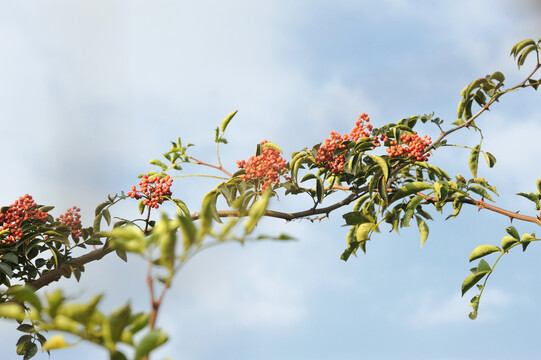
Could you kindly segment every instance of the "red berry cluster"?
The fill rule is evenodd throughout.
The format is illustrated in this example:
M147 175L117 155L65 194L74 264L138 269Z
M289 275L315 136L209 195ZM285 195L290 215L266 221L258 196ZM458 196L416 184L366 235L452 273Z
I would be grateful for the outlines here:
M348 140L348 135L341 135L334 131L330 132L331 137L325 139L323 144L319 148L316 158L316 163L323 166L329 170L336 174L344 171L345 155L343 154L334 155L336 149L338 148L344 150L346 146L341 142L347 140Z
M340 173L344 171L345 155L342 153L335 155L335 149L339 149L343 150L347 147L342 142L350 140L357 142L360 139L370 137L373 127L369 122L370 118L366 113L362 113L359 117L354 127L349 134L340 135L340 134L334 131L330 132L331 137L324 140L318 151L316 158L316 163L323 166L332 172L336 174ZM373 141L375 147L380 145L380 139L376 136ZM388 138L382 136L381 141L385 142Z
M81 217L79 213L81 209L74 206L72 208L67 210L65 214L58 217L55 221L61 221L65 225L72 229L71 233L74 239L78 239L82 235L81 230L81 223L80 219Z
M282 157L278 151L273 149L264 147L260 156L251 156L248 161L242 160L237 161L237 168L246 169L246 173L240 176L245 182L251 179L255 179L263 181L261 188L261 190L265 190L267 186L273 183L280 184L280 176L283 174L287 181L291 179L284 175L287 171L286 160ZM269 141L264 140L259 144L263 145Z
M386 150L389 154L389 158L397 157L401 156L406 158L411 156L417 161L427 161L430 154L424 154L426 147L431 146L431 138L426 135L422 138L416 134L411 134L405 133L401 135L400 139L403 144L399 144L395 141L390 141L390 147Z
M143 175L141 182L139 182L140 190L137 190L135 185L132 186L132 191L127 194L129 197L137 199L146 198L143 203L151 208L158 208L160 204L162 204L166 196L173 195L169 187L172 185L173 179L168 175L162 178L158 176L149 177L148 175Z
M23 221L28 220L32 221L35 220L46 221L48 214L38 209L37 210L37 205L30 195L26 194L17 200L9 207L5 213L0 213L0 232L8 230L10 234L0 241L0 244L13 244L20 240L23 235L23 233L20 227Z
M371 132L373 129L373 125L369 124L370 118L366 113L361 114L356 122L355 127L350 131L349 138L354 141L358 141L360 137L361 138L371 137Z

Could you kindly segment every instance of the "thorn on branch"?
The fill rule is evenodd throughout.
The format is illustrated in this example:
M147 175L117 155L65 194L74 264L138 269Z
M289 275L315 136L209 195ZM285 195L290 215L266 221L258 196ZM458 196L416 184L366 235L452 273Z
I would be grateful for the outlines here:
M481 199L481 200L477 202L478 211L479 211L484 208L486 207L484 206L485 204L484 198Z

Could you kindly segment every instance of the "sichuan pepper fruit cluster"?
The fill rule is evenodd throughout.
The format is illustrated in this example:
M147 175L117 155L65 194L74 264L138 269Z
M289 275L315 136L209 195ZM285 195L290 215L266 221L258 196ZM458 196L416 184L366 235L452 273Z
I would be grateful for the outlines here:
M411 158L416 161L427 161L429 154L424 151L431 143L431 138L425 135L423 139L418 134L404 133L400 136L400 142L394 141L388 142L388 135L377 135L373 133L374 128L370 123L370 118L365 112L359 116L354 127L349 134L342 135L335 131L331 131L330 138L325 139L319 148L315 160L318 165L324 167L333 173L338 174L344 172L345 160L345 154L343 153L346 149L345 141L350 141L357 142L361 139L366 138L372 138L373 148L378 147L387 142L389 146L386 150L390 158L400 157L405 158Z
M20 197L4 211L0 213L0 234L7 234L0 240L0 244L5 245L15 245L25 235L24 226L24 222L31 223L39 223L44 224L47 222L49 215L46 211L42 211L31 195L27 194ZM65 214L59 216L56 220L62 225L66 226L71 229L71 234L76 241L82 234L81 232L80 209L75 206L67 210ZM46 240L50 236L45 236Z
M126 194L132 198L138 199L145 198L143 204L148 207L157 209L162 202L168 197L172 195L170 188L174 180L168 175L162 178L158 176L154 176L150 177L145 174L139 183L140 188L138 191L135 185L132 186L132 190Z
M252 180L261 182L261 190L264 191L269 185L280 183L280 176L283 175L288 180L290 179L284 174L288 171L286 161L277 150L266 147L262 147L262 153L257 156L251 156L247 161L243 160L237 161L238 168L246 170L246 173L239 176L245 181ZM259 144L263 145L269 142L264 140Z
M25 194L13 203L9 207L4 213L0 213L0 233L5 231L9 234L0 241L1 244L14 244L21 239L24 234L21 228L22 223L25 221L40 221L44 222L48 219L48 214L38 209L37 203L33 200L32 196Z

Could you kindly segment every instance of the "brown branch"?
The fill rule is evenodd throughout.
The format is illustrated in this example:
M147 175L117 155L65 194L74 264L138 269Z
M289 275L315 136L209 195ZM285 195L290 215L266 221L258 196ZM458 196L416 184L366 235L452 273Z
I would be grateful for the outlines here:
M533 223L541 226L541 218L519 214L520 213L510 211L487 203L483 200L479 201L471 199L477 205L480 210L485 209L504 215L508 217L512 220L515 219Z
M48 285L53 282L58 281L62 276L71 274L71 267L76 267L81 266L93 261L101 259L108 254L115 250L111 248L103 248L103 247L76 258L70 260L63 266L46 273L42 276L36 280L32 281L26 284L37 290Z
M232 177L232 174L230 173L221 166L222 165L218 166L207 163L204 162L190 156L188 156L188 158L194 161L196 165L201 165L213 168L223 172L230 177Z
M541 218L532 216L524 215L495 206L487 203L483 200L476 200L470 197L466 198L461 198L459 201L465 204L473 205L477 206L479 210L486 209L508 217L512 220L515 219L536 224L541 226ZM441 202L440 200L434 197L426 195L420 192L415 194L421 196L426 200L431 203ZM456 199L453 196L444 200L444 202L452 202Z
M349 204L355 200L359 197L358 193L352 193L345 198L341 201L327 207L311 209L303 211L291 213L288 213L271 210L266 210L264 216L278 218L283 219L289 221L314 215L323 214L327 214L341 207ZM238 210L222 210L217 212L220 217L242 217L247 216L247 212L242 212ZM198 220L201 214L197 212L191 214L192 220Z
M32 281L27 284L36 290L48 285L53 282L58 281L62 276L71 274L71 268L81 266L93 261L99 260L115 250L111 248L100 248L79 257L71 259L63 266L46 273L36 280ZM359 191L367 191L364 187L352 193L341 201L327 207L292 213L287 213L271 210L267 210L264 216L279 218L289 221L296 219L319 214L327 214L341 207L349 204L358 198ZM248 213L235 210L223 210L218 212L219 217L244 217ZM196 212L191 215L193 220L200 219L200 214ZM159 299L160 302L163 297L163 292Z

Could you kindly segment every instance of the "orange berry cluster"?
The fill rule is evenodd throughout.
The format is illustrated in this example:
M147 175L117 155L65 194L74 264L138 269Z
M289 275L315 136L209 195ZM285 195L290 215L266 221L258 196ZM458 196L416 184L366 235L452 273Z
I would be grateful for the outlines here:
M407 158L411 156L417 161L427 161L430 154L424 154L425 148L431 145L431 138L426 135L422 138L416 134L411 134L405 133L401 135L400 139L403 144L399 144L395 141L390 141L390 147L386 150L388 153L390 158L397 157L401 156Z
M23 233L20 227L23 221L28 220L32 221L35 220L46 221L48 214L38 209L37 210L37 205L30 195L26 194L17 200L9 207L5 213L0 213L0 232L8 230L10 234L0 241L0 244L13 244L22 238Z
M346 146L342 143L349 140L357 142L360 139L370 137L373 127L369 122L370 118L366 113L362 113L359 117L354 127L349 134L340 135L337 131L331 131L331 137L324 140L318 151L316 158L316 163L326 168L336 174L340 173L344 171L345 157L344 153L335 155L335 150L338 149L345 150ZM380 139L376 136L373 141L375 147L380 145ZM385 142L388 138L382 136L381 141Z
M81 223L80 219L81 217L79 213L81 209L74 206L72 208L68 209L64 215L60 215L55 221L60 221L65 225L72 229L71 233L74 239L78 239L82 235L81 230Z
M144 197L146 198L143 203L151 208L158 208L160 204L162 204L166 196L173 195L169 187L172 185L173 179L168 175L162 178L158 176L149 177L148 175L143 175L142 181L138 183L140 186L140 190L137 190L135 185L132 186L132 191L126 194L132 198L139 199Z
M272 183L280 184L280 176L283 174L287 181L291 179L284 175L287 171L286 160L282 157L278 151L270 148L262 148L262 153L258 156L251 156L248 161L242 160L237 161L237 168L246 169L246 173L240 176L245 182L251 179L255 179L263 181L261 188L261 190L265 190ZM263 145L269 141L264 140L259 144Z

